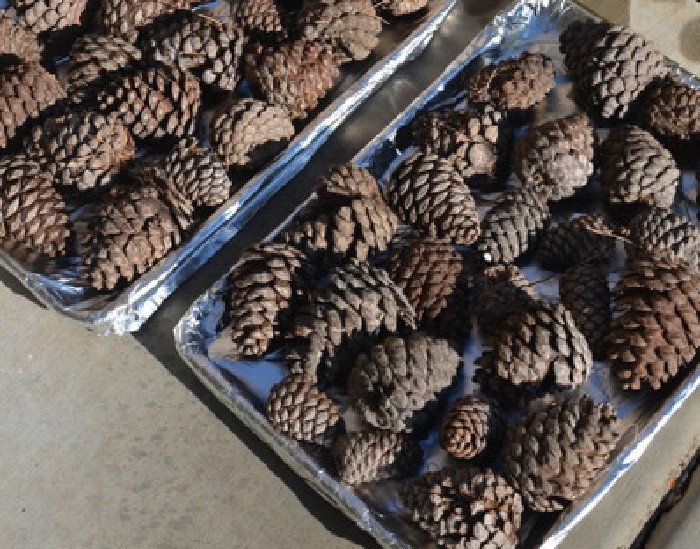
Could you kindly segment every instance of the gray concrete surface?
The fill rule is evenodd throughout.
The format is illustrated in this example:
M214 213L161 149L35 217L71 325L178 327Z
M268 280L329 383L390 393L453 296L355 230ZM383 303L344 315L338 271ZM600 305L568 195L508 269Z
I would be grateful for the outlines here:
M441 71L448 60L492 14L499 2L467 0L446 24L425 56L400 73L351 120L306 172L278 196L275 205L264 210L241 234L168 301L137 335L120 338L97 336L80 326L38 306L5 272L0 272L0 448L0 547L41 548L116 547L336 547L371 546L373 541L307 487L199 384L174 351L171 329L191 301L224 272L247 244L269 231L307 194L314 177L326 163L347 161L365 142L358 129L358 119L372 120L378 130L403 107L395 98L415 95ZM629 544L662 494L676 464L681 464L698 444L694 427L700 401L688 405L666 434L652 444L643 469L580 530L566 544L571 547L623 547ZM585 4L621 22L629 22L633 3L589 0ZM658 535L658 548L673 542L675 547L693 547L697 525ZM676 34L681 27L658 25L658 37ZM645 2L666 8L679 2Z

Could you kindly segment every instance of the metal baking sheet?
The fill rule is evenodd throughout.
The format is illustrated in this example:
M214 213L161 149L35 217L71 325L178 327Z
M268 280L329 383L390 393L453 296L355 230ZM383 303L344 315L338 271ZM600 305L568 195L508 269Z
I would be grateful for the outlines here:
M234 362L226 359L226 340L217 327L224 309L223 298L227 284L223 278L194 303L175 329L176 345L180 354L207 387L317 491L387 547L427 546L427 538L404 515L396 491L398 484L392 481L369 484L354 490L344 487L297 443L277 433L264 418L264 404L271 387L286 375L285 367L278 352L258 361ZM464 102L463 78L486 64L517 55L524 50L539 51L552 57L558 74L556 87L536 113L536 122L580 111L570 98L571 83L564 75L562 57L558 50L558 34L573 20L594 16L575 3L559 0L522 0L515 3L495 18L448 68L442 76L357 155L353 162L368 168L382 185L398 161L406 154L408 143L402 131L420 111L446 106L461 106ZM631 471L647 447L682 404L696 393L700 384L700 371L691 370L685 379L677 380L659 393L621 391L605 362L596 362L589 378L581 389L599 402L610 402L616 408L624 434L612 461L589 492L557 517L534 515L523 526L524 546L560 547L575 526L586 518L617 482ZM465 348L462 368L444 400L450 401L476 390L471 380L474 360L483 351L479 335L473 331ZM555 300L558 296L558 276L532 262L521 267L543 298ZM452 460L438 447L436 426L421 443L425 455L420 472L459 464L459 460ZM694 173L684 171L676 210L698 220ZM610 285L615 283L624 258L623 246L620 241L611 266ZM587 193L576 200L574 214L589 211L593 198ZM699 81L668 60L669 66L693 86L698 87ZM343 406L345 420L351 431L359 423L352 411ZM483 208L494 196L475 192L477 203ZM570 211L554 215L554 223L569 217ZM268 240L292 221L294 214L268 238ZM606 129L596 129L602 138Z
M418 56L429 43L438 27L455 5L457 0L429 0L427 8L417 15L391 19L382 32L379 45L366 61L345 65L341 70L341 82L324 100L318 113L309 120L284 151L248 181L225 203L197 228L196 232L155 267L121 291L95 292L82 280L77 271L78 258L73 257L47 263L33 272L0 249L0 265L6 269L34 294L41 303L72 318L92 326L102 332L120 334L136 331L157 309L169 295L231 239L270 198L305 166L313 155L347 117L375 91L402 65ZM220 1L206 5L215 8Z

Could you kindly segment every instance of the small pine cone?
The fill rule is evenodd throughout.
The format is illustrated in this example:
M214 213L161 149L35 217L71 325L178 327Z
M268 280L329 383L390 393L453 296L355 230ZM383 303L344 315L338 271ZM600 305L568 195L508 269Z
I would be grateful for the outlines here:
M433 154L416 151L410 156L394 171L386 190L387 201L402 221L411 225L426 235L448 240L456 244L470 245L479 237L479 221L475 202L468 187L451 162L440 158Z
M470 459L489 451L500 444L505 428L505 418L497 405L490 401L472 395L468 395L452 403L443 417L440 429L440 446L454 457L461 459Z
M13 19L4 12L0 12L0 54L5 55L13 55L25 62L40 62L43 52L43 46L39 41L35 33Z
M504 111L524 111L532 107L544 99L546 95L555 85L554 77L555 73L551 59L543 54L525 52L518 58L505 60L496 65L487 66L469 79L467 83L467 95L470 105L475 106L490 104L497 109Z
M145 29L140 40L140 45L145 58L153 61L168 63L173 62L183 69L191 70L203 83L224 90L234 91L240 77L239 64L245 42L243 30L234 26L231 22L222 22L205 13L180 10L161 18Z
M429 420L427 407L436 401L438 394L451 384L459 366L460 356L446 341L416 332L405 338L390 335L367 353L359 356L349 376L348 391L351 402L362 419L372 426L396 432L411 432L424 426Z
M488 469L481 471L473 466L454 470L448 469L427 473L404 482L399 493L413 521L436 541L438 546L457 548L473 548L514 549L518 544L518 533L521 524L523 511L522 498L504 478Z
M238 26L244 30L247 35L257 40L263 40L267 42L278 42L287 36L286 23L287 18L282 0L239 0L233 12L234 18Z
M614 313L608 345L608 358L624 389L637 390L647 387L657 390L692 362L700 345L700 273L685 264L656 258L638 258L630 263L614 290Z
M614 231L602 213L592 213L575 218L550 228L544 233L537 250L537 257L540 263L546 268L561 271L584 261L607 262L610 258L614 249Z
M529 188L520 188L503 193L487 213L482 222L480 239L477 243L478 249L486 261L494 263L510 263L534 247L537 241L549 223L550 214L546 195Z
M266 403L266 413L268 420L276 430L287 436L299 441L311 443L326 447L330 447L334 438L343 426L343 422L339 407L322 391L315 387L311 381L299 375L290 375L274 386L271 390Z
M141 28L151 23L159 17L181 9L188 9L193 0L142 0L137 3L126 0L100 0L99 6L96 17L97 26L106 34L122 38L132 43L136 41Z
M215 155L208 149L200 146L197 139L191 137L180 140L166 158L164 164L165 174L176 188L195 206L217 207L225 202L230 197L232 184L223 165Z
M24 63L3 69L0 73L0 134L0 148L4 148L28 120L38 117L40 113L65 97L65 92L56 78L37 63Z
M405 476L411 473L420 463L422 456L420 446L405 433L395 433L383 431L362 432L348 433L337 438L332 447L332 452L341 482L351 486L393 478Z
M347 164L336 166L331 168L325 176L320 179L319 184L318 194L323 196L334 195L360 196L382 200L380 188L376 180L368 170L351 164Z
M90 112L71 114L47 119L43 124L35 127L27 140L25 147L27 153L38 159L41 165L53 175L56 184L75 187L81 191L108 184L126 162L132 159L136 152L133 140L129 132L114 116Z
M594 170L593 159L594 132L587 116L583 114L577 114L554 120L532 127L521 141L517 143L515 150L515 171L523 185L536 187L549 195L550 200L560 200L571 196L579 189L585 186Z
M239 358L250 358L263 356L270 348L272 343L280 334L280 329L295 302L299 299L305 285L307 264L306 259L301 252L287 245L272 243L264 243L249 248L244 254L228 276L227 281L230 292L228 299L228 312L231 329L231 336L234 346L232 356Z
M603 268L598 264L587 262L575 266L566 271L559 280L559 291L561 303L570 311L576 325L585 337L595 358L602 358L605 352L606 339L610 330L611 314L610 292L607 274Z
M519 268L514 265L495 265L485 269L482 275L477 277L475 283L473 291L474 299L474 310L480 330L487 336L495 335L511 315L517 314L534 305L538 298L538 294Z
M379 10L386 13L391 16L398 17L414 14L415 13L426 8L428 4L428 0L373 0Z
M676 149L686 146L691 146L700 142L700 90L668 77L654 92L645 106L643 114L643 122L646 127L670 147Z
M102 90L97 97L99 109L104 112L116 112L118 117L131 131L135 138L140 139L162 138L167 136L183 137L194 133L197 114L201 104L199 84L195 77L189 72L170 65L142 69L134 71L120 80L113 82Z
M87 0L9 0L10 6L15 9L18 15L18 22L36 34L63 29L67 27L80 24L81 17L87 5Z
M52 185L52 178L34 160L19 155L0 158L0 247L21 261L31 262L42 256L55 257L64 253L69 235L69 221L64 200Z
M539 399L533 402L525 419L509 430L504 457L506 476L520 493L529 507L537 512L549 512L562 510L567 504L582 496L595 480L598 473L606 467L619 438L617 415L610 404L597 404L587 395Z
M230 104L226 104L216 112L211 122L209 133L213 149L226 166L250 169L257 169L281 151L295 134L293 123L286 108L251 99L242 99Z
M252 48L252 53L245 56L246 76L255 92L269 103L286 107L294 120L306 118L310 111L316 108L319 102L334 86L334 81L339 75L339 59L324 44L302 40L298 40L275 47L264 47L258 44Z
M680 178L680 173L672 156L652 135L638 127L630 125L613 127L602 146L601 181L605 198L612 207L619 207L638 204L668 208L672 206Z

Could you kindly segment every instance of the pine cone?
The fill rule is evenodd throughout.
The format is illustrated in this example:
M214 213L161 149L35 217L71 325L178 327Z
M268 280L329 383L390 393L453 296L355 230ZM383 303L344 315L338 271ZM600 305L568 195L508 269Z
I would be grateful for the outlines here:
M550 216L546 195L529 188L520 188L503 193L487 213L481 224L481 236L477 244L478 249L486 261L494 263L510 263L533 247L549 223Z
M467 81L467 95L470 105L474 106L483 105L491 105L501 111L523 111L532 107L544 99L546 95L555 85L553 64L550 58L544 55L536 53L524 52L519 58L505 60L496 65L491 65L484 68Z
M593 213L575 218L548 229L544 234L537 249L537 257L540 263L546 268L561 271L584 261L607 262L610 258L614 249L614 232L603 214Z
M521 141L517 143L515 150L515 171L523 185L536 187L549 195L550 200L559 200L572 196L576 190L585 186L593 173L594 137L593 129L586 115L578 114L554 120L532 127Z
M609 339L608 358L624 389L637 390L647 387L658 389L692 362L700 345L700 320L697 315L700 308L700 273L683 263L671 262L661 259L639 258L630 263L614 291L614 315Z
M472 395L468 395L454 402L446 411L440 427L440 446L454 457L461 459L470 459L482 454L488 449L492 450L500 444L505 428L505 418L496 404L490 401Z
M335 195L362 196L379 200L383 200L379 186L375 178L367 169L358 167L351 164L345 164L330 168L327 174L320 179L317 194L327 197Z
M670 147L676 150L680 148L691 146L700 142L700 89L695 89L684 83L668 78L654 92L645 106L643 114L644 125Z
M585 337L595 358L602 358L605 351L606 338L610 330L611 314L610 293L607 274L599 264L587 262L575 266L566 271L560 279L559 288L561 303L569 310L576 325Z
M418 466L422 458L420 446L404 433L394 433L383 431L368 431L370 432L349 433L338 437L332 447L332 452L339 474L341 482L350 486L404 476L408 474Z
M192 74L175 66L169 65L142 69L134 71L120 80L111 83L98 94L98 106L102 112L116 112L118 117L130 130L137 139L163 138L167 136L182 137L192 134L195 128L196 118L201 103L199 84Z
M242 99L234 103L225 105L216 112L210 126L210 140L214 150L226 166L255 169L261 166L281 151L295 134L295 130L288 112L284 107L272 105L253 99Z
M3 69L0 73L0 148L4 148L29 119L38 117L41 112L65 97L65 92L56 78L37 63L23 63Z
M87 5L87 0L9 0L10 6L15 9L18 15L18 22L36 34L63 29L73 25L79 25L82 14Z
M398 17L409 15L417 12L426 8L428 4L428 0L374 0L377 9L381 10L391 16Z
M596 43L601 40L612 26L608 23L597 23L591 20L584 21L573 21L560 35L560 50L564 55L564 60L567 71L569 75L572 79L577 80L581 78L594 59L593 52Z
M252 53L245 56L246 76L255 92L269 103L286 107L294 120L306 118L311 110L316 108L319 102L334 86L334 81L339 75L339 60L324 44L300 40L275 47L264 47L258 44L252 48Z
M53 186L51 176L44 171L38 163L22 155L3 157L0 161L0 247L18 259L30 263L42 256L55 257L64 253L69 233L68 225L69 221L64 200Z
M142 0L137 3L127 0L101 0L96 17L97 26L106 34L122 38L132 43L136 41L141 28L151 23L159 17L180 9L188 9L193 0Z
M582 496L595 480L598 473L605 468L619 438L617 417L614 410L610 404L597 405L588 395L540 399L533 402L525 419L510 430L506 438L505 461L506 476L521 494L529 507L535 511L546 512L559 511L569 503Z
M438 394L450 385L459 367L460 356L446 341L416 332L405 338L390 336L372 348L370 352L359 356L350 374L348 382L348 392L354 407L363 420L375 427L396 432L411 432L424 426L430 418L426 408L437 399Z
M475 203L468 186L464 184L463 179L450 162L435 155L416 151L410 156L394 171L386 190L387 201L402 221L408 223L428 236L449 240L454 243L468 245L475 241L479 235L479 221Z
M523 509L522 498L507 482L504 478L488 469L481 471L473 466L454 470L448 469L428 473L406 480L400 490L400 496L412 519L441 546L456 548L475 548L514 549L518 544L518 533L521 524Z
M283 4L280 0L239 0L237 7L234 8L234 18L240 28L244 29L247 35L255 39L273 43L278 42L287 36L287 32L285 23L287 19Z
M22 24L17 22L3 11L0 15L0 54L5 55L13 55L25 62L34 62L38 63L41 60L43 52L43 46L39 41L36 35Z
M266 413L268 420L277 431L298 441L308 442L330 448L332 442L336 435L343 427L343 422L338 406L323 392L314 386L312 382L302 376L296 375L290 375L274 386L271 390L266 403Z

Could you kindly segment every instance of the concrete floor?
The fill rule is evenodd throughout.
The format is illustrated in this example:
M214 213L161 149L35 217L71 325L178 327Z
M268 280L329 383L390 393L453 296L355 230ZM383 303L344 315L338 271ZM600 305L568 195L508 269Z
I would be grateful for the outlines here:
M85 547L347 547L372 545L372 540L305 486L272 452L260 443L200 385L174 351L171 329L191 301L224 273L243 247L271 229L286 213L280 206L265 211L193 279L186 283L137 335L119 338L99 336L37 305L16 282L0 271L0 343L0 547L74 548ZM597 518L568 541L570 547L627 547L663 493L663 488L677 472L672 465L686 461L699 442L690 426L695 425L700 403L694 402L684 408L676 424L651 447L644 470L597 514ZM373 120L379 129L404 105L395 103L396 90L417 92L443 70L445 52L456 53L462 44L447 37L459 27L463 43L490 17L499 3L466 1L446 24L425 57L394 78L336 137L344 148L323 148L318 162L308 170L304 178L283 192L278 203L294 205L307 193L313 175L324 163L348 160L364 142L354 123L361 117ZM585 4L616 21L642 28L670 54L683 55L685 65L700 74L700 52L696 32L700 6L691 0L658 2L587 0ZM663 519L649 547L696 547L700 520L698 480L696 476L683 506ZM649 10L663 11L652 19Z

